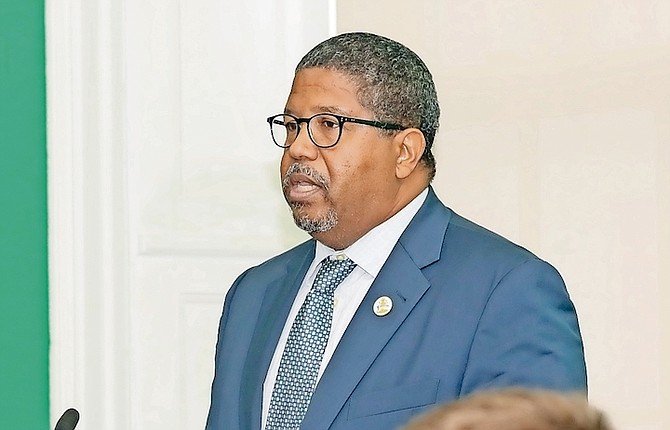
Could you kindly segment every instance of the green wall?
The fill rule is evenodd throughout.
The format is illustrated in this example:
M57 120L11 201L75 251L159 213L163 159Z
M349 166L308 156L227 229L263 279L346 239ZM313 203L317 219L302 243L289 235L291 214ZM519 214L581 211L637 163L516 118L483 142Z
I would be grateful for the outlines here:
M0 0L0 429L49 429L48 349L49 345L48 323L46 152L45 61L44 26L44 0Z

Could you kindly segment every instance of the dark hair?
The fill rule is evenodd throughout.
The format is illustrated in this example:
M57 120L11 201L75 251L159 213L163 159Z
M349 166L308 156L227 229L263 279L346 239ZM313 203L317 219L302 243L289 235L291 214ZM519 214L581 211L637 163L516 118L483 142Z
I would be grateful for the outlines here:
M358 85L358 99L362 106L371 111L376 120L397 123L405 127L419 128L427 141L422 160L429 170L429 180L433 179L435 172L435 162L432 152L432 147L439 124L440 109L432 76L424 62L412 51L404 45L385 37L369 33L357 32L337 35L320 43L306 54L296 67L296 73L303 69L312 68L323 68L338 71L352 78Z

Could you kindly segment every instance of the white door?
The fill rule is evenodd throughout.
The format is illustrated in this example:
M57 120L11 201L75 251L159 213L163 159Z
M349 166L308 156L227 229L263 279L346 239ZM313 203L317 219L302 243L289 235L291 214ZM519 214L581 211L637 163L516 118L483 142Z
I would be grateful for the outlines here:
M207 415L217 327L225 292L239 272L306 238L293 225L280 193L278 167L280 150L271 143L265 117L282 111L295 65L305 51L334 31L334 1L261 1L181 0L85 1L47 1L49 116L50 255L51 321L51 405L53 422L69 406L81 410L81 429L202 429Z

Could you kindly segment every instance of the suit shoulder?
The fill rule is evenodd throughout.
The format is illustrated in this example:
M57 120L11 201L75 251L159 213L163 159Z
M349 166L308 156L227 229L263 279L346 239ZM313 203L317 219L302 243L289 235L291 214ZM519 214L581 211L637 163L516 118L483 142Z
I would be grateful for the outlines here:
M447 252L452 248L456 248L465 255L475 258L484 258L489 261L504 261L510 264L520 264L525 261L533 259L540 260L537 256L527 249L496 233L482 226L459 215L452 210L452 213L447 230L447 236L444 245Z
M297 245L292 248L281 253L259 264L248 269L245 274L257 272L272 272L278 270L285 270L288 264L298 259L301 259L314 253L315 243L313 239L310 239Z
M253 296L255 292L262 291L268 284L274 280L284 278L291 270L295 270L303 264L307 260L312 258L314 248L314 244L313 240L308 240L255 266L248 268L236 278L227 294L226 301L228 303L233 301L235 296L238 296L241 291L246 292L242 296L246 297L250 292Z

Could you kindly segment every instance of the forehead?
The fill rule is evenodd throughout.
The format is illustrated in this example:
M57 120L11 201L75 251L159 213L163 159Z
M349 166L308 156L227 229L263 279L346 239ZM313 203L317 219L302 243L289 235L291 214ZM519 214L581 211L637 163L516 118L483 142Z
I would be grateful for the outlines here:
M303 69L296 73L286 106L286 112L300 115L304 115L322 112L328 112L348 114L360 113L364 110L358 99L358 86L352 78L339 71L321 68Z

